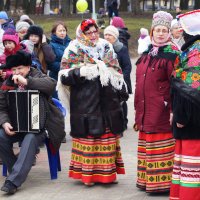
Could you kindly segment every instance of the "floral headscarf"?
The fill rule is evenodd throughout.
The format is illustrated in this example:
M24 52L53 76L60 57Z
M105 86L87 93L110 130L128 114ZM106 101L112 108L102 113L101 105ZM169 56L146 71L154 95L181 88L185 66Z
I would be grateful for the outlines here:
M91 41L84 33L84 32L88 26L92 26L93 25L97 27L97 25L95 21L96 20L90 19L85 19L87 20L83 20L79 26L77 28L76 33L76 37L79 42L87 46L94 46L96 45L92 42ZM99 38L99 34L97 37L97 42Z

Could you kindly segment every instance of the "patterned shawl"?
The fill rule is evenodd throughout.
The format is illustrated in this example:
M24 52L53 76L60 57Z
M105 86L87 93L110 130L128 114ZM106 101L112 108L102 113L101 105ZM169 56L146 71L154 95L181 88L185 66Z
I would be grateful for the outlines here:
M172 87L176 92L177 93L191 101L199 106L200 106L200 36L198 36L196 41L187 47L177 59L176 62L176 69L173 74L172 85Z
M62 69L59 73L57 85L58 94L59 98L65 107L69 108L69 103L66 104L66 97L69 101L70 92L70 88L62 85L59 78L63 75L68 76L69 71L77 68L86 67L89 73L85 77L88 81L99 77L102 86L106 86L110 83L116 90L121 90L123 85L126 85L123 78L122 72L117 59L117 55L114 52L112 45L104 39L99 38L95 44L91 42L81 30L79 25L76 32L76 39L70 42L69 46L65 50L61 63L61 69Z

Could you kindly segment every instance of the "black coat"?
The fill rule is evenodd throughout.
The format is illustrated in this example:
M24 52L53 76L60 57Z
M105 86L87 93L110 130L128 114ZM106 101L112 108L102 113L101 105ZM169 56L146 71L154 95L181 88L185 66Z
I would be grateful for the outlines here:
M92 80L87 80L83 77L80 77L80 69L74 69L69 72L68 77L64 76L61 76L61 82L65 85L70 86L70 112L71 134L72 137L84 138L90 135L96 137L103 135L106 131L106 127L110 129L112 133L116 134L120 134L124 131L123 122L123 114L122 109L120 103L119 92L110 86L104 87L101 86L99 78Z
M117 57L118 61L123 73L125 82L126 82L129 95L130 94L132 94L132 87L130 75L132 70L132 66L128 50L126 46L124 44L123 47L118 51L115 50L115 46L114 48L115 52L117 55Z
M118 38L120 42L122 42L128 49L128 41L130 38L131 37L129 33L128 32L128 28L118 28L119 34L119 38Z

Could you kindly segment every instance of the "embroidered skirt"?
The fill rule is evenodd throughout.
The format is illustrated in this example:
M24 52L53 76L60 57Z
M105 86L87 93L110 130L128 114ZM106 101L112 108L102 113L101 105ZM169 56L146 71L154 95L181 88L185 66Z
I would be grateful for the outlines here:
M172 178L172 183L170 193L170 200L200 200L200 140L176 140L175 154L173 171Z
M121 155L119 136L117 136L111 133L107 133L99 138L94 138L90 137L86 138L73 138L72 150L72 154L71 159L69 171L69 177L76 179L81 179L83 183L94 183L98 182L103 183L110 183L116 180L116 174L125 174L124 164Z
M175 141L171 133L161 133L147 134L143 132L140 132L139 135L138 149L138 153L137 184L136 182L137 187L149 193L164 192L169 191L171 183L171 178L173 167L174 150L175 146Z

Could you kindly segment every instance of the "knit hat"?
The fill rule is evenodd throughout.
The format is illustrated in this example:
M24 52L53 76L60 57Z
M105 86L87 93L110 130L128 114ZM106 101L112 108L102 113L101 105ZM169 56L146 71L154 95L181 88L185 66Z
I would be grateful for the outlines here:
M21 15L20 17L20 21L23 21L27 19L31 19L30 18L29 16L24 14L25 15Z
M111 24L109 25L112 25L116 27L117 28L125 28L125 24L123 19L120 17L113 17L111 21Z
M109 34L113 36L114 36L117 40L119 36L119 32L117 28L112 25L110 25L106 27L104 31L104 35Z
M18 32L23 28L27 28L27 30L30 26L28 23L23 21L19 21L18 23L17 21L16 28L16 32Z
M23 40L22 39L21 44L24 44L29 53L33 53L34 47L34 43L30 40Z
M10 28L9 28L6 30L5 31L2 38L2 42L4 43L4 41L13 41L17 46L19 43L19 37L15 30Z
M21 51L17 51L16 54L13 54L7 57L6 60L6 67L4 68L9 69L11 69L13 67L17 67L21 65L26 66L31 66L32 61L31 58L31 54L28 53L24 51L20 50Z
M8 16L6 12L4 11L0 11L0 19L8 20Z
M19 22L20 21L24 21L30 24L31 25L35 24L33 23L35 22L31 19L30 18L29 16L24 14L25 15L21 15L20 18Z
M155 13L154 12L152 24L152 30L155 26L160 25L165 26L170 29L171 25L171 22L173 18L171 14L167 12L163 11L159 11Z
M193 36L200 35L200 28L199 30L200 24L200 20L199 22L200 14L200 9L198 10L196 10L185 13L178 16L181 26L186 33Z
M43 30L40 26L34 25L33 25L29 27L27 31L27 33L24 37L24 39L29 39L29 36L33 34L34 35L35 35L39 36L41 41L42 41L43 34Z
M148 36L149 34L148 29L144 28L141 28L140 30L140 34L144 36Z

